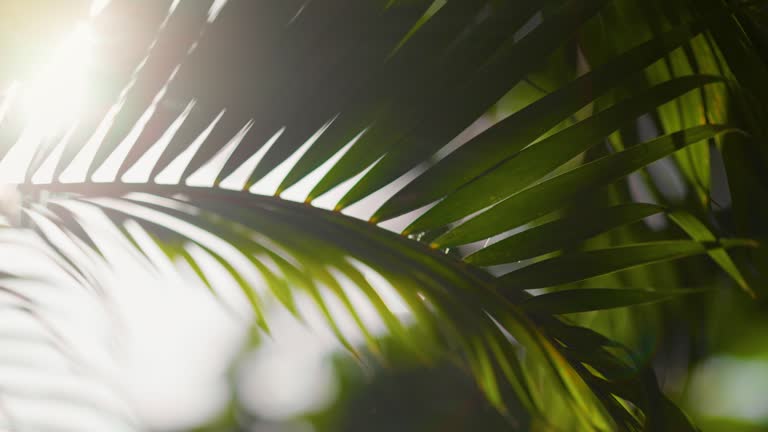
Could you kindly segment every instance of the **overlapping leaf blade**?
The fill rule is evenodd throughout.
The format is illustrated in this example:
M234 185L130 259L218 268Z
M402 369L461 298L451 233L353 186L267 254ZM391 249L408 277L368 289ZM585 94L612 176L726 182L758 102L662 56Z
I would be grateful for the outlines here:
M680 148L726 131L728 127L711 125L697 127L667 135L620 152L602 158L528 188L512 196L504 201L437 238L434 243L440 246L451 246L483 239L510 229L541 216L578 197L580 193L609 184L652 162L672 153Z

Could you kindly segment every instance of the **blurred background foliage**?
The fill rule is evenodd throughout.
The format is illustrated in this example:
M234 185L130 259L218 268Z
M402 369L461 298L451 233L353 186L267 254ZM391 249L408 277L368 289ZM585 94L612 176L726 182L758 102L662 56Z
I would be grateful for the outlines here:
M1 170L8 186L4 240L11 253L33 236L37 272L91 293L108 312L119 290L171 286L208 289L247 334L225 350L200 336L198 358L187 352L169 360L180 368L207 356L224 364L221 406L194 421L154 425L141 411L115 415L123 430L271 431L663 430L768 431L768 367L766 303L768 167L768 40L765 2L714 0L401 0L57 1L4 2L0 8ZM42 430L44 406L16 410L18 391L8 389L1 408L11 430ZM52 59L50 51L78 22L87 24L93 51L86 71L76 50ZM15 309L40 317L50 293L9 284L4 292ZM183 308L182 302L163 305L150 289L138 307ZM9 263L3 280L36 280L35 272L19 272ZM54 339L65 347L79 344L61 323ZM40 69L52 68L54 81L35 89ZM35 400L50 390L29 390L20 398ZM128 404L141 405L141 392L130 395ZM204 326L205 314L188 319ZM400 298L396 308L384 292ZM166 319L184 321L169 310Z

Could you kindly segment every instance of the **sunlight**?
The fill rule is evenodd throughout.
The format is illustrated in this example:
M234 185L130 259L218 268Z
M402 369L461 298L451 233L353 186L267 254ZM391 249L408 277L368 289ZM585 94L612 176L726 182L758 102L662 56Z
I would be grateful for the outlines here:
M88 23L82 21L50 56L32 79L21 84L20 106L27 125L33 127L44 137L55 135L78 118L86 102L89 79L88 74L92 60L92 50L94 43L94 35Z
M93 0L91 4L90 11L90 15L93 16L91 17L96 16L102 12L109 4L111 0Z
M37 72L30 77L20 77L5 97L13 107L4 107L3 111L10 108L19 113L24 126L23 131L14 145L0 163L3 181L10 183L22 183L27 175L27 170L39 148L71 130L81 117L89 99L89 72L93 60L92 51L95 38L88 22L82 21L76 25L74 29L51 53L37 68Z

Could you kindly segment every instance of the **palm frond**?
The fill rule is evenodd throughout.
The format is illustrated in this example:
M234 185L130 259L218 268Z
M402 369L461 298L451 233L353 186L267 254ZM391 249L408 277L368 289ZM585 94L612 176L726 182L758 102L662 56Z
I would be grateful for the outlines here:
M532 101L442 157L440 151L508 93L537 74L568 47L585 45L573 36L607 16L605 0L446 2L408 1L260 2L230 0L215 16L192 2L180 2L165 15L155 10L159 30L140 66L131 65L128 81L112 89L115 100L101 99L94 116L73 127L68 135L30 143L22 138L7 149L0 166L22 168L21 193L37 202L25 208L25 219L83 286L99 288L98 231L88 223L88 212L102 212L130 245L150 262L183 258L215 293L201 258L210 257L238 284L262 331L270 332L266 306L276 301L302 319L307 303L351 352L359 350L340 323L343 315L362 334L372 352L380 351L372 330L353 302L362 293L389 331L426 358L449 355L462 361L497 408L504 409L503 387L513 387L517 399L546 425L563 430L695 430L663 395L649 366L634 363L631 353L589 329L574 326L559 314L655 302L677 295L678 291L639 291L617 286L582 301L577 299L593 293L568 284L642 265L707 254L748 293L754 291L726 248L757 245L756 241L724 238L693 215L662 206L616 200L609 206L587 205L573 213L578 200L620 185L628 175L672 154L704 204L708 195L708 141L743 135L751 125L714 112L717 99L743 93L729 71L693 66L706 36L729 42L735 27L687 14L653 29L648 39L622 47L578 77L555 81L555 90ZM684 233L649 243L633 238L619 246L581 249L586 240L660 212L666 212ZM616 133L648 112L658 117L662 136L631 141L616 139ZM409 225L401 235L339 212L364 200L373 201L372 223L403 217ZM384 300L382 284L393 288L416 324L405 323ZM519 262L532 260L498 278L478 267ZM330 211L311 206L333 191L339 195ZM484 241L465 259L463 250L440 250ZM559 292L535 296L524 290L555 287ZM302 204L279 198L297 190ZM232 42L247 39L247 50L231 49ZM675 61L687 64L682 72L667 70ZM729 66L734 60L706 51ZM409 212L430 205L418 218ZM711 9L731 11L713 0Z

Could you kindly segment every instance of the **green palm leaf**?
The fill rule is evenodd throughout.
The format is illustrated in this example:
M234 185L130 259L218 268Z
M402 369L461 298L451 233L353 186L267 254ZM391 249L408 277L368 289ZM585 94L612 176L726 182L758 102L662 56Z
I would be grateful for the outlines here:
M146 259L148 272L161 272L160 261L185 259L205 286L219 291L201 257L212 258L241 290L261 331L270 333L268 305L278 303L302 320L308 313L297 305L304 299L347 349L363 357L343 320L361 334L370 351L383 355L374 332L353 302L351 290L369 302L389 333L425 360L448 357L463 365L497 408L504 411L506 388L548 430L694 430L682 413L661 392L650 367L639 365L610 350L619 345L556 315L662 301L681 292L636 289L574 289L534 296L525 290L567 285L653 263L706 254L746 291L755 294L728 248L757 245L755 241L723 238L690 213L670 211L669 216L687 235L687 239L648 241L633 237L618 247L582 248L584 242L660 212L666 207L622 201L571 211L575 201L608 189L626 191L625 177L664 157L685 153L694 162L680 167L688 178L709 164L708 153L689 149L704 142L742 130L721 119L710 122L707 107L698 106L707 91L719 95L725 81L735 93L740 89L728 74L692 70L656 79L654 64L710 27L709 21L686 16L639 44L634 44L574 80L554 80L554 90L478 134L434 165L433 155L530 77L537 77L550 61L558 61L574 35L603 17L606 0L496 2L230 2L214 21L192 2L181 2L158 27L157 42L115 102L99 105L101 117L83 122L65 142L40 142L34 150L11 144L1 163L20 166L25 174L20 189L30 203L24 207L24 223L35 231L55 261L48 265L65 270L80 285L98 291L102 283L99 267L107 252L99 246L100 231L89 222L89 211L104 215L130 250ZM409 173L414 180L399 191L376 201L371 221L389 220L442 199L418 218L411 217L402 236L339 211L376 195L390 183ZM661 119L664 135L627 145L616 138L616 132L649 112ZM242 66L226 54L226 45L257 27L264 35L248 52L254 58ZM533 222L534 226L485 247L477 247L465 260L464 250L440 250L492 238ZM557 253L498 277L481 268ZM670 103L707 111L704 119L685 120L670 114ZM413 323L404 322L383 296L388 286L400 297ZM331 212L311 205L338 186L340 195ZM716 38L731 42L735 26L714 26ZM653 85L629 85L645 73ZM298 189L300 204L280 197ZM252 186L262 187L275 197L252 193ZM236 63L219 68L219 56ZM606 140L621 151L609 153Z

